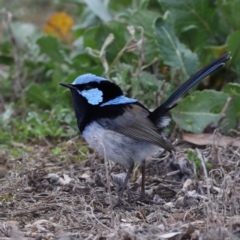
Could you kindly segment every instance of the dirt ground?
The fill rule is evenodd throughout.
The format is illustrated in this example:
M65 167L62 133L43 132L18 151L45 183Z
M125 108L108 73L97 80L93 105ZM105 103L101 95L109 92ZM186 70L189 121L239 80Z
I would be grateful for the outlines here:
M141 174L137 165L124 196L123 206L111 211L110 202L114 203L119 189L126 174L125 167L118 165L110 166L110 183L108 187L105 169L104 160L85 145L83 145L81 136L58 145L59 153L52 150L56 148L56 144L45 142L28 145L18 145L13 142L13 148L19 149L19 158L7 151L0 151L0 239L59 239L64 240L71 239L122 239L126 240L143 239L240 239L240 217L239 213L240 195L240 169L239 165L240 155L240 148L231 143L224 146L218 145L220 137L217 133L214 137L211 145L195 148L198 157L201 161L201 165L195 164L186 158L187 152L194 147L182 141L178 144L176 154L162 152L147 161L146 192L152 203L134 202L140 190ZM203 162L211 163L211 169L207 169Z

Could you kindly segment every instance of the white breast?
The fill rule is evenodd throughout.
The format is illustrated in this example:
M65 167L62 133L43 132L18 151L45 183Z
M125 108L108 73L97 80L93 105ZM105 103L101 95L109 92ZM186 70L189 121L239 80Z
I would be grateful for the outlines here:
M159 147L145 141L141 141L133 139L121 134L104 128L96 122L93 122L85 128L82 134L85 139L89 144L93 148L101 155L104 157L104 155L110 160L116 163L121 163L128 167L133 163L140 163L147 158L153 155L159 148Z

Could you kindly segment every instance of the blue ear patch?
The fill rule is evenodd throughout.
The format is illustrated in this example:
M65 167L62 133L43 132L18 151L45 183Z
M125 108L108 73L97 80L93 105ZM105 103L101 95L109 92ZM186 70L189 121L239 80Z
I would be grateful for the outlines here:
M82 96L86 98L89 104L93 105L97 105L102 102L103 98L102 95L103 97L103 92L101 91L97 88L95 88L88 90L78 91Z
M106 78L95 76L97 75L92 74L88 73L90 74L84 74L76 78L72 84L74 85L81 84L86 84L91 82L95 82L100 83L102 81L109 81L105 79Z
M101 107L105 106L112 105L124 104L137 102L137 100L135 99L130 98L126 97L123 95L117 97L116 98L109 101L100 105Z

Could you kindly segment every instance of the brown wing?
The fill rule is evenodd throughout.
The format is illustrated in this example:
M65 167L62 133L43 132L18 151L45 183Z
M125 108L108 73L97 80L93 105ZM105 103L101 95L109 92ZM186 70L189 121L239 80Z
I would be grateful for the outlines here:
M175 150L171 142L164 138L164 136L160 133L158 129L148 117L149 113L148 111L137 105L127 105L124 114L114 119L101 119L97 122L104 127L132 138L134 139L146 141L163 148L170 152Z

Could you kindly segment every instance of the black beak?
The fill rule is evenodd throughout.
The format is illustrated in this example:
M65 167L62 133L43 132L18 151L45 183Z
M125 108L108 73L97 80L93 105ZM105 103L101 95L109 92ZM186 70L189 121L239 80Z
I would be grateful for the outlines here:
M70 89L75 89L75 86L71 84L67 83L59 83L60 85L66 87Z

